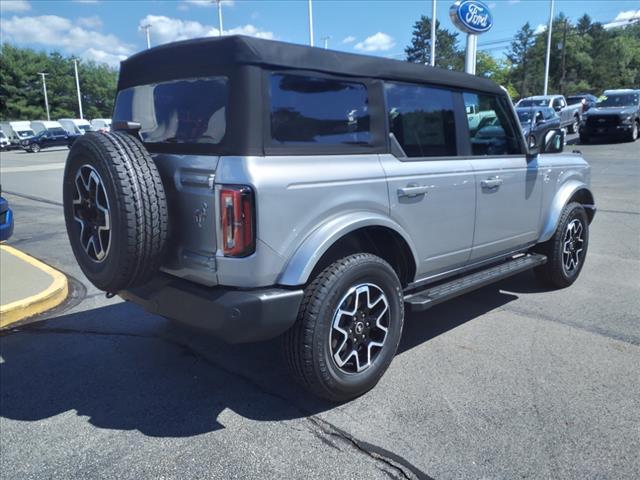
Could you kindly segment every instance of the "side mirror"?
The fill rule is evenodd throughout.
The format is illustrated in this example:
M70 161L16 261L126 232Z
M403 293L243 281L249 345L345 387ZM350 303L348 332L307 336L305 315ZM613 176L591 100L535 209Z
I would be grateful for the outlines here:
M548 131L545 135L540 148L540 153L559 153L563 151L564 147L564 132L560 129L554 129Z

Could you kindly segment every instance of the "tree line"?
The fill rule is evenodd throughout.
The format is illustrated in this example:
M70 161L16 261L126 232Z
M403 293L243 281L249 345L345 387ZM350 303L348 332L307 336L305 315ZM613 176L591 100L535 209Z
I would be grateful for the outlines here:
M51 119L66 118L79 118L79 114L74 69L74 57L66 57L56 52L51 53L39 52L26 48L20 48L6 43L0 46L0 120L23 120L46 119L46 113L42 81L39 72L49 73L46 77L47 93ZM86 119L111 117L117 81L117 70L106 65L93 62L78 61L78 69L82 98L83 114Z
M601 93L604 89L623 88L638 88L640 84L640 23L632 24L623 27L607 28L601 23L595 22L586 14L573 23L561 12L554 20L552 26L549 80L549 93L558 93L568 95L576 93ZM507 88L514 99L543 93L547 35L546 31L536 34L528 21L519 29L503 57L496 58L484 51L478 50L476 73L481 76L489 77ZM459 34L441 27L440 22L436 21L437 40L436 55L436 66L454 70L464 70L464 50L458 47ZM412 40L405 50L408 62L429 63L430 57L429 44L431 23L429 18L424 16L414 24Z

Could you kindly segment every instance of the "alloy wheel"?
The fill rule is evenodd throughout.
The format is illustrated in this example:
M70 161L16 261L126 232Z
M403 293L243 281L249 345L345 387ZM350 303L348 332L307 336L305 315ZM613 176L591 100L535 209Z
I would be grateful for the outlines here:
M77 172L74 180L75 188L73 203L73 218L80 224L79 236L81 245L91 260L100 263L107 257L111 242L111 218L108 200L103 182L97 171L89 165L83 165Z
M566 226L563 242L563 251L562 255L563 263L563 269L567 275L572 275L578 268L582 259L582 253L584 249L584 227L582 223L579 219L574 219Z
M345 373L359 373L369 368L378 356L384 346L389 327L390 313L389 303L383 290L375 284L369 283L364 283L351 287L340 301L334 315L330 335L331 354L336 366Z

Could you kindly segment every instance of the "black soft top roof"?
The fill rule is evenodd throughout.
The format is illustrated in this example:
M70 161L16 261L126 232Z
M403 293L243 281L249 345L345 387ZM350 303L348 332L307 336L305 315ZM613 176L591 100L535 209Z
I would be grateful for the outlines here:
M269 67L308 70L343 75L435 84L500 94L504 93L500 87L491 80L463 73L402 61L335 51L295 44L236 35L233 36L212 37L169 43L138 53L121 62L118 90L137 85L172 79L211 75L220 72L221 67L236 65L252 65Z

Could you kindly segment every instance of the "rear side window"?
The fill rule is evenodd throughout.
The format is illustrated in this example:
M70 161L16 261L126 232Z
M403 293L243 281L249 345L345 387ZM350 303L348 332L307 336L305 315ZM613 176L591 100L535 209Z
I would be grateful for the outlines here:
M393 83L385 83L385 90L389 120L389 129L408 157L453 156L457 153L456 143L453 98L453 93L448 90L417 85Z
M66 135L67 133L63 128L57 127L55 127L48 130L49 134L58 136L61 135Z
M522 153L516 126L509 111L506 101L497 96L465 92L463 96L466 109L477 111L475 115L467 115L469 128L472 155L505 155Z
M207 78L187 79L132 87L118 92L114 113L114 121L135 121L141 124L140 134L144 142L151 143L202 144L217 144L221 142L226 132L226 108L228 101L228 85L227 77L211 77Z
M368 145L371 141L368 95L366 86L362 83L328 78L290 74L271 74L269 83L271 136L273 145L305 145L312 144L335 145L345 144L358 145Z

